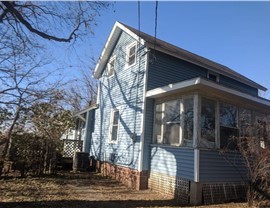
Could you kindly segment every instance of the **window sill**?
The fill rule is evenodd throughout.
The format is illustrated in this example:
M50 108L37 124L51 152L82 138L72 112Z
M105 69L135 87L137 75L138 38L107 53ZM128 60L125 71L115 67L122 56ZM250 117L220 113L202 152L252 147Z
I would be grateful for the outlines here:
M195 149L193 147L183 146L177 145L179 146L173 145L159 144L150 144L151 147L161 147L172 148L187 149Z

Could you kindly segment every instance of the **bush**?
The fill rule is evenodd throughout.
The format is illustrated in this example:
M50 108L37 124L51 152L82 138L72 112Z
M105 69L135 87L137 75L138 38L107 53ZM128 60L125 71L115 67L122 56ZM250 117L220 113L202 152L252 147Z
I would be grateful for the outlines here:
M13 143L10 154L10 159L13 164L12 169L19 170L22 176L28 173L35 175L56 173L57 163L57 155L61 154L61 149L62 145L60 140L54 140L42 137L29 133L25 133L21 134L16 134L12 135Z

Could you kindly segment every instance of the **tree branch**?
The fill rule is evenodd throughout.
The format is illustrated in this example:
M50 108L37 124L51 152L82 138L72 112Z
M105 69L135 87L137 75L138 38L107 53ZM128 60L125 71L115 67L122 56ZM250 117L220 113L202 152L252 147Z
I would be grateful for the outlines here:
M70 42L75 34L75 33L79 28L81 24L81 22L78 23L78 24L70 34L68 38L61 38L54 36L48 34L38 30L32 27L32 25L26 20L24 18L20 13L10 2L6 1L2 1L2 3L12 15L16 18L31 32L32 32L45 39L52 40L60 42Z

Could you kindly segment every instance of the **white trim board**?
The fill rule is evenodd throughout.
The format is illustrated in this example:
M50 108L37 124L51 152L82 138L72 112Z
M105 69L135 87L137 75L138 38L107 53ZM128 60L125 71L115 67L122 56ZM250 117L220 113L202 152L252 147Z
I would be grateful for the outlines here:
M199 77L196 78L172 84L151 90L147 91L146 96L152 98L156 98L183 91L183 92L189 90L196 90L205 87L209 89L213 89L217 90L221 93L227 93L248 100L264 105L270 107L270 100L263 99L263 98L250 95L221 85L204 79Z

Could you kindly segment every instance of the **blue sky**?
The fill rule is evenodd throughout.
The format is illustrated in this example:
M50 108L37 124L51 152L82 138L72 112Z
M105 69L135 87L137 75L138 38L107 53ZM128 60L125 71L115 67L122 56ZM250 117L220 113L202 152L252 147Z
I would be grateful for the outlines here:
M270 89L270 2L172 2L160 1L158 4L158 14L157 37L163 40L192 52L229 67ZM95 29L95 35L90 41L91 47L86 50L82 50L81 53L91 53L97 60L101 52L116 20L138 29L138 2L121 2L117 1L114 5L112 9L102 13L98 20L99 24ZM140 3L141 23L141 30L151 35L154 35L155 10L155 1L146 2L144 1Z

